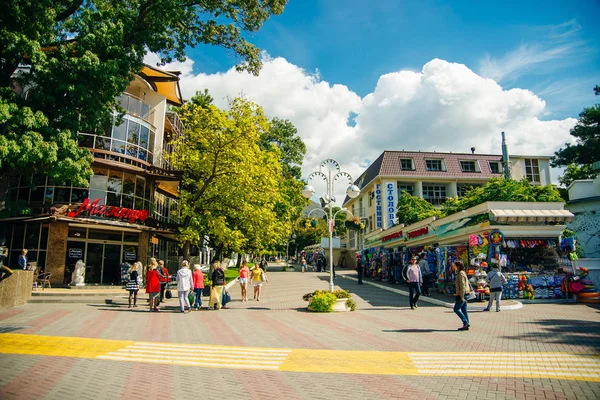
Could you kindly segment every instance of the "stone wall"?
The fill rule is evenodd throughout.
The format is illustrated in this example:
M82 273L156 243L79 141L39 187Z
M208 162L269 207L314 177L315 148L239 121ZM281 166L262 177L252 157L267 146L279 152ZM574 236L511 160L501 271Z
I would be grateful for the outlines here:
M28 299L31 297L33 278L33 271L25 270L13 270L12 276L0 282L0 309L4 309L23 305L27 304Z
M48 241L48 251L45 271L52 274L50 280L51 284L58 286L62 285L64 276L66 256L67 246L68 230L69 228L68 223L57 221L53 221L50 225Z

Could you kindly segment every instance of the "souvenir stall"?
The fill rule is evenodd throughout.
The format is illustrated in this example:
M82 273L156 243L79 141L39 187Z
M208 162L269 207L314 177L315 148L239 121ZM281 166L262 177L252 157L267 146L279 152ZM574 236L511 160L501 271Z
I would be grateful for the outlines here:
M407 249L407 254L427 251L429 265L435 265L438 279L437 286L439 291L448 295L454 295L454 275L452 269L453 262L460 259L464 264L470 282L479 295L479 300L484 300L489 291L485 282L487 273L493 265L497 264L509 281L505 288L503 297L527 299L542 298L550 299L564 297L565 293L561 288L565 273L561 267L559 240L566 222L574 217L569 211L563 209L563 203L487 202L441 219L430 218L402 229L403 244Z

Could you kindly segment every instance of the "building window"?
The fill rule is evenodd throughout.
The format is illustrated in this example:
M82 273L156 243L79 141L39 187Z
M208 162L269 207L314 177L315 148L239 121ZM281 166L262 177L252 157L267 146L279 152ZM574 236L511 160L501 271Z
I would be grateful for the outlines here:
M490 169L491 173L497 174L501 173L501 169L500 162L496 161L490 161L489 164Z
M423 185L423 199L434 205L439 205L443 203L446 199L446 187L442 185Z
M463 185L457 185L457 196L460 198L464 197L467 192L472 189L481 186L477 185L461 184Z
M464 172L478 172L476 164L477 163L473 160L470 160L466 161L460 161L461 170Z
M437 159L433 160L425 160L426 164L426 167L427 171L444 171L443 164L441 159Z
M536 159L525 159L526 177L530 182L538 183L540 182L539 165L538 160Z
M414 186L411 184L405 184L397 183L398 197L400 197L401 196L403 191L407 192L408 194L413 195L414 191Z
M413 166L412 159L400 159L401 170L414 170Z

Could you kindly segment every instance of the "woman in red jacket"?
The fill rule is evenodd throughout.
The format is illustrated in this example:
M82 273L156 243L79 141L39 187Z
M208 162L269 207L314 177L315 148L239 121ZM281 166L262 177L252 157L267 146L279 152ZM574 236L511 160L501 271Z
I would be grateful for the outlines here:
M192 274L195 296L194 310L199 310L202 306L202 302L201 298L204 287L204 276L201 270L201 264L194 264L194 271Z
M158 307L158 297L160 293L160 282L159 275L156 269L158 265L155 259L151 257L146 280L146 292L149 296L149 301L150 311L160 311Z

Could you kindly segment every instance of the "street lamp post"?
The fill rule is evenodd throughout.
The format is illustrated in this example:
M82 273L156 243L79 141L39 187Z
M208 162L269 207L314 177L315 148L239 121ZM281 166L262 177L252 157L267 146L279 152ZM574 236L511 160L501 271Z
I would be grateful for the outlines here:
M308 177L307 182L302 191L303 196L310 199L315 193L314 188L308 184L315 177L320 177L327 182L327 194L325 198L327 202L328 212L329 244L330 292L334 292L333 271L333 248L332 243L335 220L335 215L333 215L333 203L335 202L334 189L334 183L339 178L345 178L349 181L350 185L345 193L351 198L356 198L360 193L360 189L354 184L351 176L346 172L341 171L341 167L337 161L333 159L326 159L320 163L319 170L311 173ZM348 211L344 209L337 211Z

